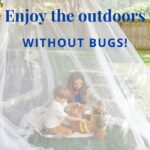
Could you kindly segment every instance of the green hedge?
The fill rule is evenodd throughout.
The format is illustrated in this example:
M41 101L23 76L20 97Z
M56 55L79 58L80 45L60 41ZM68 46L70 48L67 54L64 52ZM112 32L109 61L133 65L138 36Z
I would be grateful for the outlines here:
M144 13L146 18L149 19L150 17L150 2L147 2L143 3L138 3L134 5L131 7L126 8L119 11L119 12L123 13L127 13L125 12L130 13L136 12L143 13Z
M3 5L1 1L1 0L0 1L0 7L4 6Z

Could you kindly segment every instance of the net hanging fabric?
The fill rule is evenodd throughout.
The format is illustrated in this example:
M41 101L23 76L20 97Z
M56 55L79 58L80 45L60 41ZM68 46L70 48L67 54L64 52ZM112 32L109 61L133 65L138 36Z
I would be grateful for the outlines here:
M76 22L70 23L52 23L48 18L42 26L32 23L25 26L21 23L15 23L9 24L4 21L2 16L0 26L0 101L0 138L1 140L0 149L5 150L21 150L68 149L95 149L114 150L118 149L131 150L146 150L150 149L150 126L148 121L150 109L150 104L149 100L150 94L150 73L147 68L130 42L128 42L128 47L114 48L107 46L103 48L98 46L92 49L87 46L72 48L68 46L64 48L56 47L41 46L33 48L25 48L22 43L22 38L37 38L35 39L45 38L56 39L56 43L61 38L67 39L84 38L86 44L91 37L104 39L126 37L117 23L106 23L102 22L90 23L91 22L83 23ZM53 89L59 85L64 85L68 87L70 74L77 71L81 72L85 79L86 83L104 105L106 117L109 120L106 129L106 136L102 142L94 138L48 138L38 133L42 120L36 120L40 115L50 109L54 101L53 94ZM4 9L13 9L22 12L27 8L35 12L49 12L58 8L65 12L72 12L76 13L83 12L95 12L104 9L97 0L63 1L59 0L53 1L48 5L48 1L31 1L27 0L23 2L19 0L9 0L4 3ZM87 105L93 105L93 101ZM79 44L78 39L75 44Z

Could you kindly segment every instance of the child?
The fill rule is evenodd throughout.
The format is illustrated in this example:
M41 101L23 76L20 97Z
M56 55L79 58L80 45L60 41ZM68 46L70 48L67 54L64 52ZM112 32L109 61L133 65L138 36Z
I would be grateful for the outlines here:
M51 134L55 134L70 135L72 132L71 128L68 127L63 124L64 121L67 120L79 122L83 122L84 120L80 118L74 117L67 115L64 111L65 105L67 101L69 95L69 91L63 86L57 86L54 90L54 97L55 99L52 105L51 110L48 111L46 115L47 119L46 117L45 125L46 131L50 133Z

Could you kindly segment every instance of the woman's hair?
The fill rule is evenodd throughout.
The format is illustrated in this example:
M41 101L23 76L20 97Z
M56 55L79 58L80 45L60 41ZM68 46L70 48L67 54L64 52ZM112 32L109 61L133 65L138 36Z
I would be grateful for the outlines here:
M74 72L70 75L70 76L68 84L69 91L70 89L72 92L72 86L74 81L79 79L83 81L83 86L82 86L80 91L85 90L83 89L87 89L87 85L86 84L85 79L82 73L78 71Z
M61 86L57 86L53 91L54 98L58 98L56 97L68 99L69 97L69 93L68 89L64 86L60 85Z

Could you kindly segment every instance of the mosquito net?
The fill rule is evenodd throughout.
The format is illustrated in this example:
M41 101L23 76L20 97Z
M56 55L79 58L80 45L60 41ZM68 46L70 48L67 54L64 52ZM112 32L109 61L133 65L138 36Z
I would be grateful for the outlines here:
M117 23L96 22L94 23L89 22L85 23L74 22L70 23L64 22L62 23L58 22L52 23L49 18L42 26L35 23L29 23L26 27L23 23L6 23L2 15L0 26L0 103L0 141L1 139L0 149L5 150L12 150L54 149L58 150L65 149L82 149L95 150L99 149L110 150L146 150L150 149L150 126L148 121L150 109L150 104L149 100L150 94L150 73L132 45L128 40L128 46L122 47L113 46L113 48L109 46L107 39L113 38L115 39L122 38L127 39ZM52 108L54 99L53 94L53 89L59 85L64 85L69 88L69 78L73 72L80 72L84 77L86 83L90 89L103 104L105 109L105 117L106 121L105 130L105 138L101 141L93 137L83 137L83 135L72 137L46 137L40 133L41 125L43 121L39 116L43 113ZM9 0L4 3L4 9L12 9L18 12L24 12L27 8L31 11L36 12L44 12L48 13L59 8L65 12L73 12L76 14L80 12L96 12L105 9L97 0L64 1L58 0L53 0L50 2L46 0L41 1L39 0L33 1ZM89 48L88 44L81 47L80 42L83 37L87 44L89 38L101 38L102 42L105 37L107 46L101 47L97 45L93 48ZM32 48L24 47L22 39L34 38L40 41L39 39L45 38L44 47L40 42L35 44ZM58 46L63 40L59 43L60 39L66 39L66 46L62 47ZM69 39L76 42L76 46L68 47ZM92 107L94 102L87 104Z

